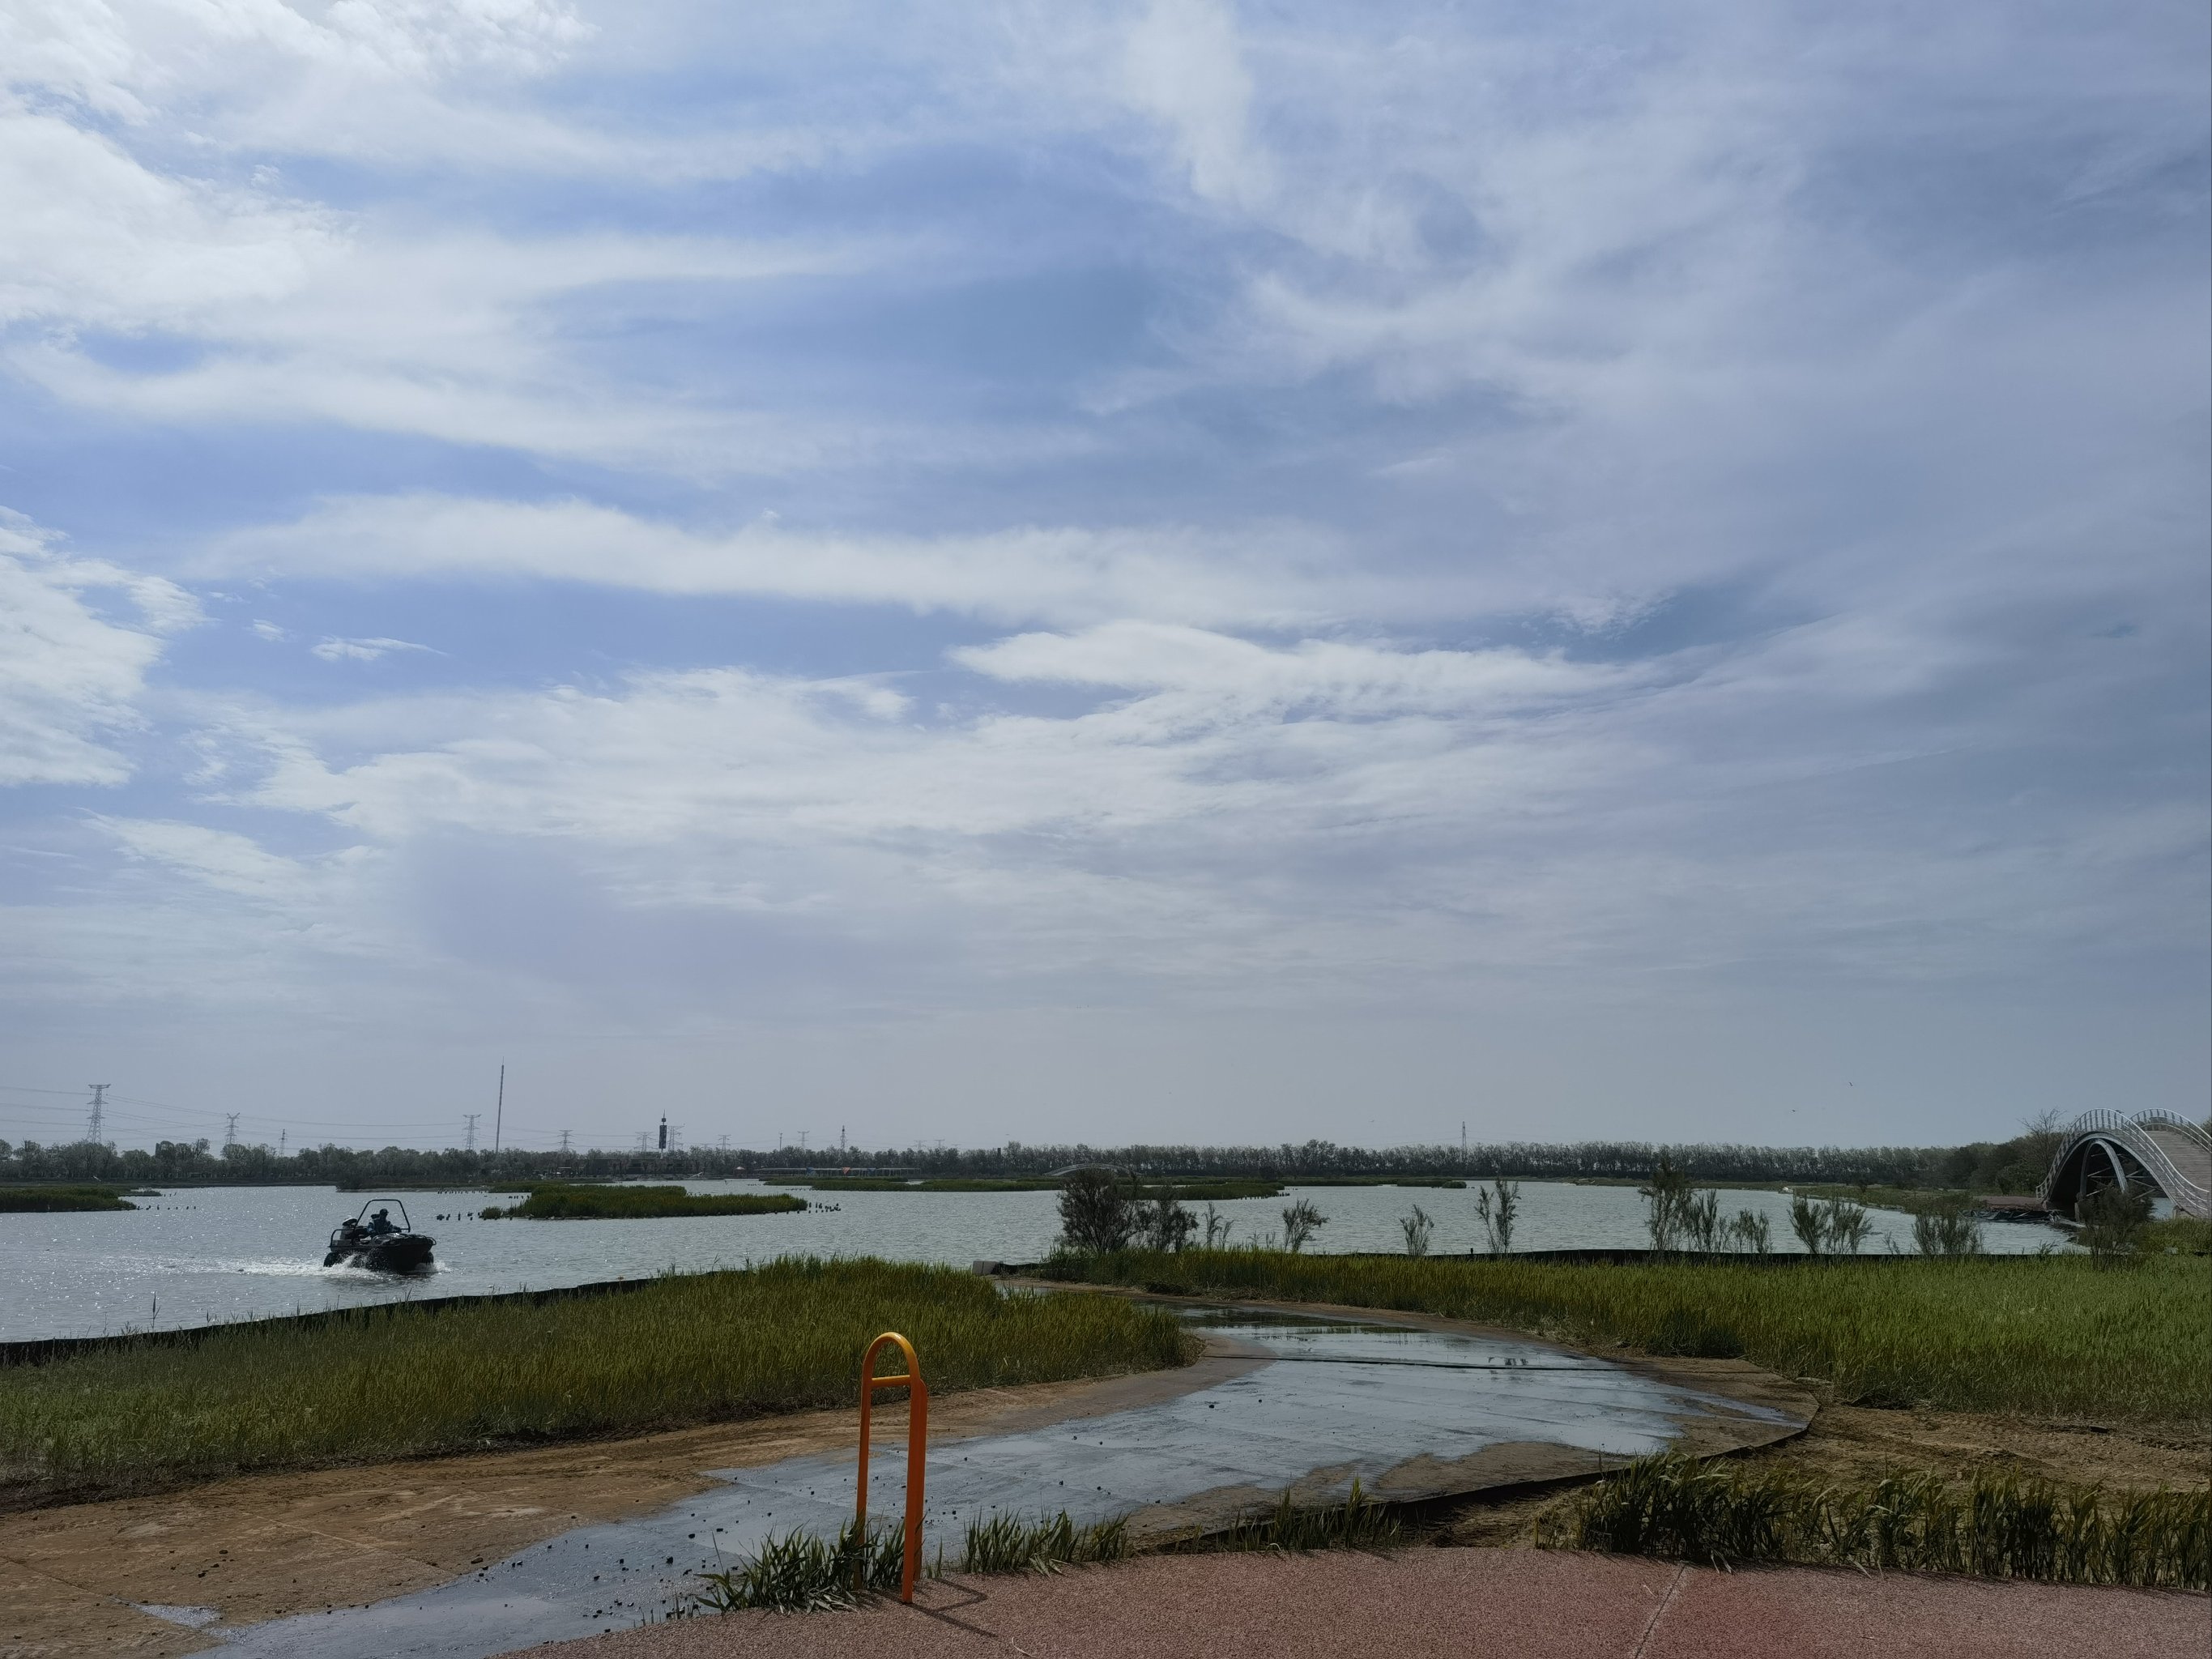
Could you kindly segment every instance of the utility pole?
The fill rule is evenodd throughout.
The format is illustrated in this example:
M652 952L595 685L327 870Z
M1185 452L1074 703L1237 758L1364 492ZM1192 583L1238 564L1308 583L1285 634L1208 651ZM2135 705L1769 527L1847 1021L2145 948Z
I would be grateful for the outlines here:
M225 1146L237 1144L237 1125L240 1114L234 1112L225 1114L227 1121L225 1141Z
M495 1139L494 1152L495 1156L500 1150L501 1132L503 1123L503 1104L505 1066L503 1061L500 1064L497 1100L495 1110Z
M477 1113L464 1114L466 1126L465 1148L472 1153L476 1146L476 1127L481 1114Z
M1461 1170L1462 1176L1466 1173L1468 1156L1467 1123L1462 1120L1461 1139Z
M286 1156L289 1136L289 1129L280 1130L280 1137L279 1155L280 1158Z
M88 1085L93 1093L89 1109L89 1139L95 1144L103 1144L104 1095L112 1085L102 1083Z
M718 1137L718 1146L720 1151L726 1153L730 1149L730 1136L726 1133Z
M564 1129L560 1132L560 1150L564 1155L571 1151L571 1131Z
M647 1151L649 1131L638 1131L636 1134L636 1152L641 1155Z

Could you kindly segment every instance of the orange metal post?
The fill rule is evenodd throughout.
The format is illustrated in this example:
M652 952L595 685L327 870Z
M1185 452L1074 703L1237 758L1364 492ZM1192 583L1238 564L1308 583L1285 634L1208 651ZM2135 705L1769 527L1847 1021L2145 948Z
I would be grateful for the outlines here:
M856 1571L855 1590L865 1590L865 1546L872 1396L877 1389L904 1384L909 1389L908 1449L901 1600L910 1604L921 1558L928 1395L915 1350L905 1336L891 1331L875 1338L864 1354L860 1382L858 1480L855 1530L864 1553ZM894 1343L902 1351L908 1368L904 1375L878 1377L872 1373L878 1352L887 1344Z

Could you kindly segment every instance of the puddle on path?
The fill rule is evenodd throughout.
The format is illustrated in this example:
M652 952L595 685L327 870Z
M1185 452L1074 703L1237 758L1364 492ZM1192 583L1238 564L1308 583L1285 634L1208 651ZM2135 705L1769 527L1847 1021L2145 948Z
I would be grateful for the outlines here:
M1301 1504L1342 1498L1355 1478L1399 1497L1483 1484L1451 1481L1453 1462L1512 1446L1570 1449L1574 1455L1623 1458L1656 1452L1703 1420L1755 1421L1764 1439L1799 1422L1783 1412L1654 1380L1601 1360L1503 1338L1352 1322L1316 1321L1215 1310L1194 1311L1212 1333L1267 1354L1271 1361L1221 1382L1155 1404L1017 1433L943 1443L929 1458L924 1553L957 1559L967 1525L997 1511L1032 1517L1066 1511L1079 1523L1129 1514L1139 1532L1205 1515L1210 1494L1214 1517L1294 1488ZM726 1565L793 1528L832 1535L853 1510L853 1455L848 1452L727 1472L724 1483L656 1515L575 1530L425 1593L222 1632L231 1652L276 1656L313 1650L319 1659L388 1659L416 1655L466 1659L635 1626L679 1607L694 1573ZM903 1512L903 1445L894 1436L878 1448L871 1480L870 1514L890 1519Z

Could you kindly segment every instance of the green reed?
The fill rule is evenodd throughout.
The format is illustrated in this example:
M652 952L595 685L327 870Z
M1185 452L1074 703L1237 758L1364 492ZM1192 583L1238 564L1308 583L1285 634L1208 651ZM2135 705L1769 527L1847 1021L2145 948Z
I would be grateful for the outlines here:
M791 1259L749 1271L665 1278L633 1292L545 1303L489 1302L434 1309L384 1305L312 1326L279 1322L216 1330L191 1346L125 1347L0 1372L0 1500L66 1490L117 1489L234 1469L301 1467L651 1430L854 1402L863 1346L881 1331L897 1328L916 1343L932 1389L944 1391L1155 1369L1188 1362L1198 1345L1170 1314L1109 1298L1002 1292L992 1283L952 1269L876 1261Z
M1248 1550L1301 1552L1330 1548L1389 1549L1404 1543L1404 1528L1386 1505L1368 1498L1356 1478L1344 1503L1307 1507L1295 1506L1289 1492L1284 1493L1273 1510L1241 1520L1227 1528L1177 1547L1185 1551Z
M982 1574L1024 1571L1053 1571L1064 1565L1092 1564L1122 1559L1131 1553L1127 1518L1117 1517L1080 1527L1063 1510L1049 1519L1028 1521L1004 1513L972 1524L967 1528L959 1570Z
M2011 1474L1984 1474L1963 1482L1923 1472L1898 1473L1867 1486L1832 1486L1786 1468L1711 1462L1672 1453L1639 1461L1547 1514L1539 1526L1539 1541L1549 1547L1657 1556L1719 1565L1762 1560L2083 1583L2204 1590L2212 1565L2212 1491L2106 1493L2097 1488L2021 1480Z
M1061 1270L1097 1281L1193 1294L1250 1297L1426 1312L1516 1328L1577 1344L1620 1342L1649 1352L1743 1358L1786 1375L1828 1381L1844 1402L2148 1421L2203 1421L2212 1414L2212 1263L2201 1257L2155 1255L2104 1271L2081 1256L1839 1259L1753 1265L1721 1262L1566 1263L1480 1258L1297 1255L1263 1250L1190 1250L1073 1259Z

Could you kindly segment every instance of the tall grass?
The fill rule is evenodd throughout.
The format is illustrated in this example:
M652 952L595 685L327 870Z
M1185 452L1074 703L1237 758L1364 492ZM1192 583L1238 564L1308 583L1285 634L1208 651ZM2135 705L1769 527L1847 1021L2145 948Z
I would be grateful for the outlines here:
M128 1210L138 1208L116 1189L96 1185L60 1185L55 1186L0 1187L0 1212L52 1212Z
M1844 1402L2169 1422L2212 1418L2212 1262L2193 1256L2157 1256L2105 1271L2081 1256L1817 1260L1789 1266L1695 1262L1551 1263L1517 1259L1312 1256L1261 1251L1191 1249L1170 1255L1132 1252L1073 1261L1063 1270L1097 1280L1190 1293L1256 1297L1426 1312L1515 1328L1578 1344L1616 1340L1653 1352L1742 1357L1786 1375L1827 1380Z
M121 1487L234 1469L301 1467L646 1430L853 1402L863 1345L894 1328L916 1342L932 1389L940 1391L1155 1369L1187 1362L1197 1345L1170 1314L1108 1298L1001 1293L991 1283L951 1269L878 1261L796 1259L745 1272L668 1278L630 1294L543 1304L489 1303L430 1309L386 1306L307 1328L282 1325L216 1331L192 1346L111 1350L41 1366L0 1370L0 1493Z
M1986 1474L1964 1483L1923 1473L1898 1474L1863 1487L1828 1486L1789 1470L1717 1462L1672 1454L1639 1461L1547 1515L1539 1527L1539 1540L1551 1546L1681 1559L1712 1565L1765 1560L2074 1583L2204 1589L2212 1570L2212 1491L2160 1492L2112 1496L2091 1487L2024 1481L2009 1474Z
M864 1595L897 1590L902 1583L904 1552L902 1528L881 1522L869 1528L865 1535L849 1521L833 1541L799 1530L766 1539L758 1552L728 1569L695 1575L702 1586L685 1597L684 1613L724 1613L752 1609L799 1612L830 1610L855 1606Z
M1286 1491L1273 1510L1242 1520L1224 1530L1192 1541L1181 1548L1195 1551L1260 1551L1304 1552L1327 1548L1389 1549L1405 1542L1404 1527L1386 1505L1367 1497L1356 1478L1344 1503L1298 1508Z
M849 1522L832 1540L799 1530L769 1537L756 1553L724 1570L695 1575L701 1587L686 1595L682 1610L686 1615L751 1610L817 1611L854 1607L866 1597L896 1591L902 1583L904 1553L902 1528L881 1522L870 1525L865 1536ZM969 1524L957 1571L972 1573L1050 1572L1064 1565L1120 1560L1129 1553L1127 1523L1121 1517L1079 1527L1064 1510L1049 1519L1030 1522L1006 1514ZM923 1562L917 1577L940 1577L944 1570L941 1553L937 1562Z

